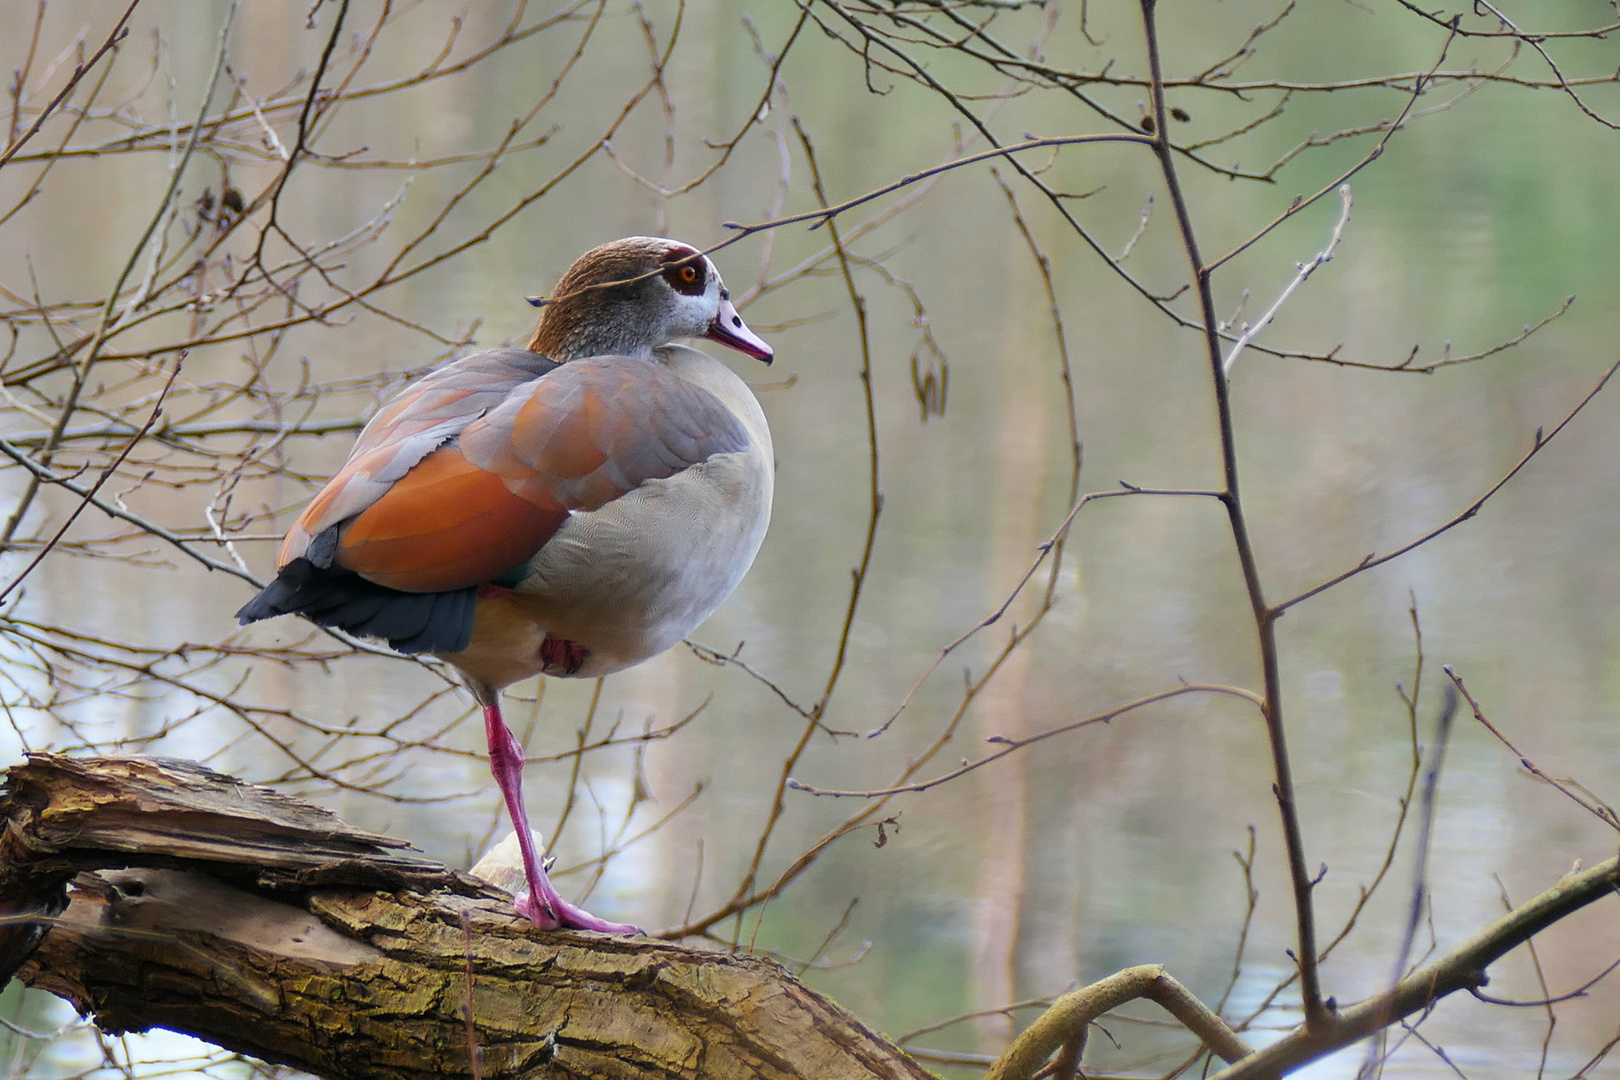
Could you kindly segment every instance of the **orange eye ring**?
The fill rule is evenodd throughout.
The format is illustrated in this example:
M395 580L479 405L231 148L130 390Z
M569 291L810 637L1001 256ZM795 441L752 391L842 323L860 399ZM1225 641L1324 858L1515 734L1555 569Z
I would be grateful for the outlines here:
M689 264L680 268L679 275L683 283L692 284L698 279L698 271L694 265Z

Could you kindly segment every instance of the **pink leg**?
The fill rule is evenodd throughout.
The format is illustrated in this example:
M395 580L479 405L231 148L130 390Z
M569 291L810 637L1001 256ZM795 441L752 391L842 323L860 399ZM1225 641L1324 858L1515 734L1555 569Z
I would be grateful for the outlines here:
M519 913L543 929L581 929L607 933L630 934L643 933L636 926L602 920L569 903L560 896L550 882L534 848L521 791L523 756L522 749L504 722L498 704L483 705L492 773L501 791L521 848L529 891L517 898L515 905Z

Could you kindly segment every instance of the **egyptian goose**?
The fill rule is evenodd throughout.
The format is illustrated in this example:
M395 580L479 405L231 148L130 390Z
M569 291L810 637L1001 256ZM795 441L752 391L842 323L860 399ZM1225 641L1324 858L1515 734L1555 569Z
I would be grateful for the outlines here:
M365 427L346 463L306 508L279 548L277 577L236 614L242 624L293 612L357 635L381 638L400 653L433 653L456 667L483 709L492 770L519 839L529 891L517 899L518 910L541 927L635 933L635 927L600 920L564 900L551 885L533 846L521 793L522 749L501 718L501 689L532 675L590 678L627 668L671 647L712 613L748 571L767 529L773 492L773 449L764 414L744 381L708 354L670 342L681 337L707 337L769 364L774 353L739 317L712 261L688 245L661 238L631 237L588 250L562 276L526 349L501 348L475 354L442 366L389 402Z

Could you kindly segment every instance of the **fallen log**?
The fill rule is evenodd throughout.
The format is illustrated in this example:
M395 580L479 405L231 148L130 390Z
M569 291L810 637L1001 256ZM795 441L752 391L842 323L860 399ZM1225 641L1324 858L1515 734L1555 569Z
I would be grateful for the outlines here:
M513 914L510 896L490 884L422 857L400 841L354 829L323 809L190 763L154 757L87 758L37 753L8 771L0 805L0 973L60 995L109 1033L162 1027L337 1080L511 1077L921 1079L930 1075L901 1051L770 960L707 951L639 938L539 930Z

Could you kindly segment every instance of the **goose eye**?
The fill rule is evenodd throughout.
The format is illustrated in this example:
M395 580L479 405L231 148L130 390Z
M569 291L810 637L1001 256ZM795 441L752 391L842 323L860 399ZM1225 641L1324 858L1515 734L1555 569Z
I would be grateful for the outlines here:
M708 277L704 263L697 261L680 262L684 259L697 260L697 251L690 249L678 249L665 256L666 265L663 270L664 279L670 287L685 296L698 296L704 292Z

